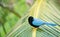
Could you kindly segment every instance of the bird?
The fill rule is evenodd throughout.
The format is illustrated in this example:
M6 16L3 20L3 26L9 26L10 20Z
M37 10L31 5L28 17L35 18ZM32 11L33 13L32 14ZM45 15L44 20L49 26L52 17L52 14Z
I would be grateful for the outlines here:
M46 22L40 19L35 18L34 19L31 15L28 19L29 24L34 27L38 28L38 27L43 25L52 26L56 26L56 24L48 22Z

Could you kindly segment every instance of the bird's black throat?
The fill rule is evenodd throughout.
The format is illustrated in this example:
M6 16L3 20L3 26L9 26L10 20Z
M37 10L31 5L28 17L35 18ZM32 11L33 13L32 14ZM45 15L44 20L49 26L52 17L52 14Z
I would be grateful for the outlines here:
M29 24L32 26L37 28L38 27L40 26L36 26L32 23L34 20L34 19L31 15L28 19Z

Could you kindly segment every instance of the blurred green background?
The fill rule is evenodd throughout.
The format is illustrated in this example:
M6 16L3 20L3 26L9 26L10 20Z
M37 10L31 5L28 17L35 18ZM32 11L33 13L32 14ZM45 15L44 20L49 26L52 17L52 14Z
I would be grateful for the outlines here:
M17 21L25 15L30 8L31 6L30 5L28 6L26 2L26 0L0 0L0 37L4 37L6 34L10 32L12 28L16 25ZM53 0L56 2L54 3L56 7L60 10L60 0Z
M16 23L26 12L28 8L26 4L26 0L0 0L0 37L4 37L12 28L13 27L14 27Z

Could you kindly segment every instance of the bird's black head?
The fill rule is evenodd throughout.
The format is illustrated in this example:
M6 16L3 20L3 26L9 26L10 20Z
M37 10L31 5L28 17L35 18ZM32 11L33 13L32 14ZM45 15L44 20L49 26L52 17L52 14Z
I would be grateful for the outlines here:
M31 15L28 19L29 24L32 26L37 28L38 27L40 26L36 26L32 23L34 20L34 19Z
M33 20L33 17L31 15L28 19L29 24L32 25L34 24L32 24Z

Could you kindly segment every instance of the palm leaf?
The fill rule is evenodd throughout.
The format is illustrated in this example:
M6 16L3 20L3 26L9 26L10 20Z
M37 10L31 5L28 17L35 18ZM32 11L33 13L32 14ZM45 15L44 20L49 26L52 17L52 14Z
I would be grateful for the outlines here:
M29 16L32 16L43 20L47 22L51 22L57 24L57 26L53 27L52 26L48 26L44 25L45 26L40 26L37 30L36 34L37 36L35 37L59 37L60 35L60 20L59 22L60 18L60 13L59 9L57 9L55 5L53 0L43 0L43 3L42 0L36 0L36 2L35 3L29 11L30 12L26 14L28 15L22 17L20 21L19 19L19 21L16 25L12 30L11 32L7 34L7 37L32 37L32 30L33 28L29 25L28 20L27 20ZM41 4L40 5L40 3L41 3Z
M26 11L28 8L26 7L25 0L18 0L18 1L17 0L0 0L0 37L4 37L8 32L10 32L10 30L13 28L18 20L18 19L20 19L20 15L23 16L25 12L24 11ZM14 4L14 7L12 7L13 4ZM11 6L11 8L10 7ZM12 8L12 9L11 8ZM19 18L18 18L19 17Z

